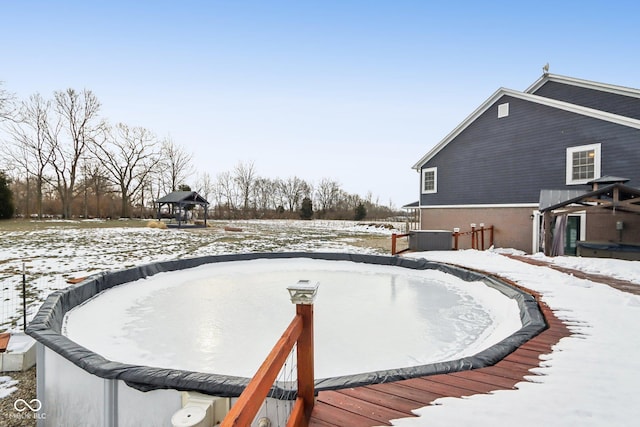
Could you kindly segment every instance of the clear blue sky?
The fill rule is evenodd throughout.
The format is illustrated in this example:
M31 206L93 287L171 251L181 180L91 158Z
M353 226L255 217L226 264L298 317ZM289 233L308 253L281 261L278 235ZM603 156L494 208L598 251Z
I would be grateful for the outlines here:
M549 61L551 73L640 88L640 3L633 1L488 1L274 1L22 1L0 0L0 75L4 88L24 99L36 92L49 97L54 91L69 88L93 90L102 103L102 115L111 122L147 127L160 137L168 136L194 155L197 169L212 174L232 170L236 163L253 161L259 175L272 178L296 175L314 183L327 176L338 181L346 191L364 196L370 190L383 204L401 205L418 199L419 181L411 166L501 86L522 91L542 75L542 66Z

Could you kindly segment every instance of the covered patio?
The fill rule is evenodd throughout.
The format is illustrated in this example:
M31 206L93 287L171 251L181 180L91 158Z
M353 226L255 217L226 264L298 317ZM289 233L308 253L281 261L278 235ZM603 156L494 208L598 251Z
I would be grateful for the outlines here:
M628 179L617 177L608 176L589 182L593 186L591 191L568 190L564 191L542 190L541 195L540 208L543 218L544 253L548 256L562 255L564 244L564 226L568 214L583 212L589 219L590 223L587 229L586 241L577 243L582 246L603 247L607 246L614 251L613 245L618 246L620 250L626 249L634 253L636 245L638 255L633 255L633 259L640 256L640 189L626 185Z

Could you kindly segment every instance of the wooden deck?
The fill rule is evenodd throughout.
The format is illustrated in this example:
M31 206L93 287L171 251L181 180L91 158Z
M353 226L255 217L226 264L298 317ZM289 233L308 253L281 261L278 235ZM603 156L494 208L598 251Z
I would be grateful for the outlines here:
M401 381L333 391L323 391L319 393L309 424L311 426L357 427L391 425L390 420L415 416L411 411L428 405L440 397L459 397L485 393L492 391L513 389L515 384L526 380L524 376L533 376L529 369L538 367L541 360L539 356L551 352L551 348L562 338L572 334L564 323L557 318L549 307L540 300L535 292L527 291L535 296L545 317L549 327L537 336L527 342L494 366L447 374L436 375Z

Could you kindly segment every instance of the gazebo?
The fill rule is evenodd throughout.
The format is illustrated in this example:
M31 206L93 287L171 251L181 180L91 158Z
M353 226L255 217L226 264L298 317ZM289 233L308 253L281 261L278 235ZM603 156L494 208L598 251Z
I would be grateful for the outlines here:
M168 205L172 207L172 211L175 212L177 207L177 213L176 217L177 221L177 225L169 224L169 226L176 226L180 228L184 226L197 227L196 223L190 223L185 212L191 209L186 209L195 206L204 206L204 223L200 226L207 227L207 215L209 203L195 191L175 191L161 198L157 201L158 205L157 218L161 220L161 209L163 205Z

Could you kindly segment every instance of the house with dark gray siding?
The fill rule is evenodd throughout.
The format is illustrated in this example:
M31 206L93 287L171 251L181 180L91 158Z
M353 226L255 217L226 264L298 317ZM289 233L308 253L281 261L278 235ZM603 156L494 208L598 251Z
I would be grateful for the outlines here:
M559 198L573 199L578 194L593 190L593 181L606 176L622 177L625 187L640 188L640 90L545 73L524 92L500 88L413 166L420 175L420 229L437 230L469 229L470 224L494 225L494 246L516 248L529 253L541 250L544 241L541 232L544 223L540 210L541 195L553 190ZM574 251L576 241L615 241L640 243L640 212L633 212L637 204L626 211L611 209L591 210L589 200L583 200L584 210L572 209L569 215L568 239ZM624 224L622 233L614 227L620 222Z

